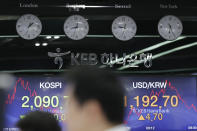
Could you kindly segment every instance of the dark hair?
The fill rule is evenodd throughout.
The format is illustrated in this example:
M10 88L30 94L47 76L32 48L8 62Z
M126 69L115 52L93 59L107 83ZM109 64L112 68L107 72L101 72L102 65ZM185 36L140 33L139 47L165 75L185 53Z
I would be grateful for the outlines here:
M124 107L123 103L124 92L123 88L120 83L116 76L112 72L102 69L100 69L94 66L80 66L73 69L71 69L71 71L67 76L67 83L71 82L74 86L74 96L77 100L79 104L83 105L86 102L90 100L94 100L98 101L101 106L103 111L105 114L108 121L115 124L119 124L123 122L124 114Z
M23 118L18 121L16 125L17 125L17 127L21 129L23 131L61 131L61 129L58 122L55 118L53 114L46 112L38 111L34 111L36 112L31 112L29 113Z

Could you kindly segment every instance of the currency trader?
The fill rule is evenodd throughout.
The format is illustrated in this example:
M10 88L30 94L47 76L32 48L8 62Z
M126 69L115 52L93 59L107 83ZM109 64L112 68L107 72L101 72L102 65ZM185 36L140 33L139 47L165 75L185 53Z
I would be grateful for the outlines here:
M66 93L69 97L65 105L67 118L66 121L67 130L70 131L128 131L128 128L124 126L123 122L124 112L123 98L124 96L124 90L116 76L112 72L108 71L92 66L80 66L71 70L71 72L67 73L66 78L67 83Z

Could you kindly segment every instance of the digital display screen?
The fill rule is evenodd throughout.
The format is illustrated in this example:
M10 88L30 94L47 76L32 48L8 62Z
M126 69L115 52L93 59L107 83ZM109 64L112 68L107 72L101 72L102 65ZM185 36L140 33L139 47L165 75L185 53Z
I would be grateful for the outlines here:
M69 97L65 96L64 96L63 92L66 86L66 84L63 79L64 78L54 77L45 77L35 76L33 77L25 76L23 77L16 77L15 82L8 92L6 101L5 102L5 124L4 128L5 127L3 131L10 131L8 130L16 131L14 130L19 131L18 130L15 125L17 121L30 111L40 110L43 111L47 111L53 113L57 119L60 123L60 124L64 129L63 122L64 120L65 122L65 116L63 108L64 104L63 103L64 99L66 99Z
M160 131L188 131L197 130L197 85L196 77L181 77L153 76L139 77L121 76L120 78L126 90L126 93L124 97L125 117L124 123L134 131L147 131L151 130ZM16 77L15 82L9 90L7 91L5 103L5 123L3 131L16 130L15 123L27 113L27 112L37 110L42 110L52 112L60 123L63 129L65 129L63 122L66 118L64 113L63 100L69 99L67 95L66 97L64 90L66 86L66 83L63 78L57 77L33 76L23 76L21 77Z
M127 94L125 100L126 114L125 119L125 123L132 128L132 131L147 131L151 130L160 131L184 131L197 130L197 96L196 77L161 77L155 76L157 77L126 77L122 78L124 84L127 90Z

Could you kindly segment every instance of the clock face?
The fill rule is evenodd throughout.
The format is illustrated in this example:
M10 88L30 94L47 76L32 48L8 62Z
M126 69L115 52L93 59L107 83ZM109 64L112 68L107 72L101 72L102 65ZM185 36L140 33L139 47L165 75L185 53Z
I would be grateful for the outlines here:
M75 15L68 17L69 18L65 21L64 26L64 31L67 36L71 39L76 40L80 40L84 38L88 34L89 30L89 25L86 19L83 17L79 15Z
M127 41L133 38L135 35L137 31L137 26L135 22L131 17L125 16L121 16L117 17L113 22L112 25L112 32L114 36L118 39L123 41Z
M182 23L179 18L175 17L176 16L168 15L170 16L166 16L162 18L159 22L158 27L159 34L165 39L168 40L174 40L178 38L182 33L183 29L183 27Z
M34 39L39 36L42 30L42 26L41 22L38 17L35 16L30 14L28 14L21 16L18 20L16 26L17 33L24 39L30 40Z

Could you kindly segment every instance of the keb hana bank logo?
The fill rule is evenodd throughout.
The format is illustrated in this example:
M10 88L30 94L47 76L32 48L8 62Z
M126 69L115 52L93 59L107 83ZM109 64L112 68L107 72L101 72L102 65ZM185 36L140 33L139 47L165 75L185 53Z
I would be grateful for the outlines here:
M95 53L78 53L70 51L63 52L62 53L60 48L58 48L57 47L56 52L48 52L48 56L54 60L54 64L57 64L60 70L63 67L64 63L68 62L71 66L82 65L100 65L103 67L114 67L115 65L126 66L132 68L138 68L140 64L141 65L144 65L144 67L149 68L152 66L152 53L131 54L125 53L103 53L99 54ZM65 59L65 57L70 57L69 62L65 60L68 60L69 59Z

